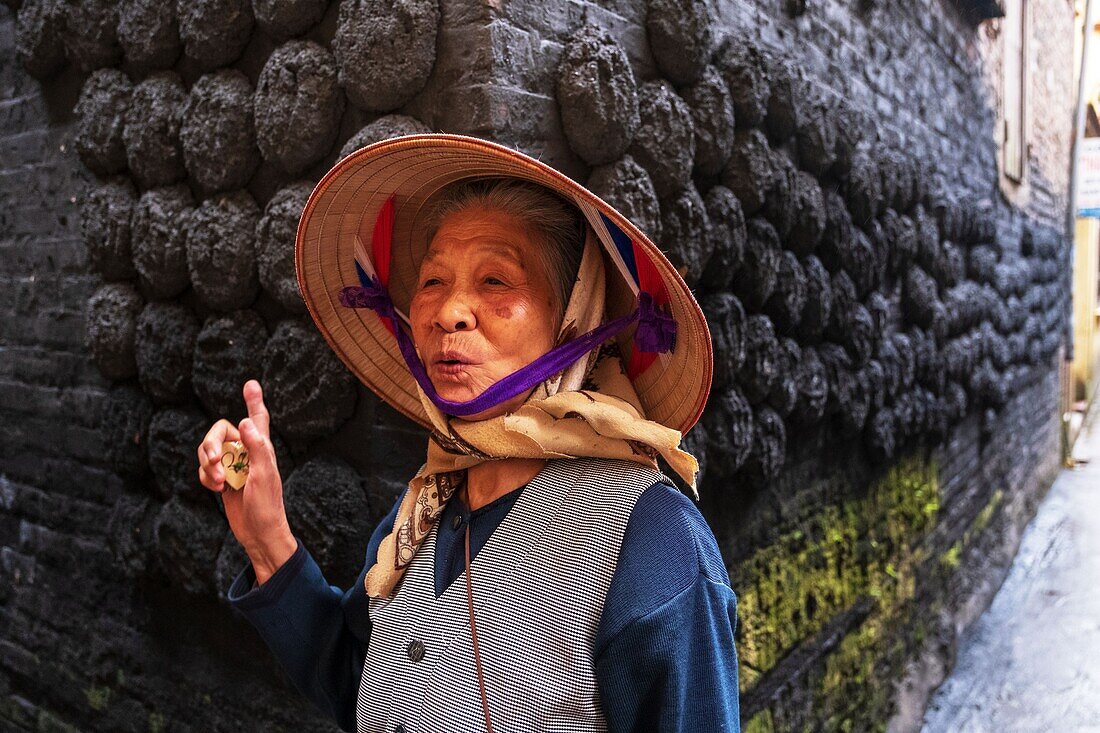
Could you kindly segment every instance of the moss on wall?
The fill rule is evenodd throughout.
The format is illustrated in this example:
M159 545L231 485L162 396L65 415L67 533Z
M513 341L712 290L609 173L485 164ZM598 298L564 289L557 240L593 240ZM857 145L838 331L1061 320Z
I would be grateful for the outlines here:
M765 708L751 718L742 725L742 729L743 733L767 733L775 729L773 720L770 709Z
M847 492L854 497L822 507L819 512L731 569L731 578L739 598L738 643L742 692L749 690L789 652L805 640L822 630L829 621L864 597L875 599L870 615L839 642L813 676L809 691L813 709L831 717L817 720L816 729L845 730L845 721L887 718L869 714L870 709L886 710L891 692L886 680L875 674L875 666L904 655L905 649L894 629L910 622L916 570L924 555L919 543L938 519L941 495L936 463L920 452L905 456L864 490ZM775 729L772 711L760 709L745 724L746 732ZM855 705L862 711L857 717L846 714ZM924 634L918 623L913 632Z
M849 731L854 721L861 721L861 730L885 731L893 692L893 676L883 673L889 669L897 669L904 660L907 650L900 628L908 626L913 610L910 602L913 586L909 581L895 586L898 591L891 600L881 606L857 629L843 638L837 647L824 659L824 672L811 688L814 709L823 711L828 717L813 726L815 730ZM923 627L914 626L912 632L924 634Z
M109 703L111 689L108 687L102 687L92 686L84 690L85 696L90 707L95 710L101 710Z
M951 547L938 556L942 571L952 571L959 563L961 553L986 527L1003 501L1004 493L1003 489L996 489L987 503L978 514L971 526L966 529L961 537L953 543Z

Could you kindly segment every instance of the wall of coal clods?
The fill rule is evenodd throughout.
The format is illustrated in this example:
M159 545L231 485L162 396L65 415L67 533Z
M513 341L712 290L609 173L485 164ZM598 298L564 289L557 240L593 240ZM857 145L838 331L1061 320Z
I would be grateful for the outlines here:
M868 729L911 725L953 657L957 635L987 602L1059 463L1058 367L1066 346L1069 247L1063 231L1071 112L1072 9L1058 0L1028 2L1032 68L1030 138L1024 181L1007 185L999 175L997 133L1002 41L997 20L982 22L955 2L715 0L568 2L229 0L191 3L7 0L0 10L0 277L4 278L0 400L0 727L18 730L196 730L320 728L325 723L292 689L255 633L224 605L224 589L246 560L212 498L196 483L195 445L213 418L243 418L239 385L256 375L266 389L292 526L337 586L355 579L365 537L421 460L425 436L351 377L312 326L297 290L291 257L297 216L315 181L344 153L388 136L429 129L482 135L539 156L617 205L682 267L710 322L716 350L715 384L704 418L686 439L703 464L700 505L720 541L739 602L738 643L745 729Z

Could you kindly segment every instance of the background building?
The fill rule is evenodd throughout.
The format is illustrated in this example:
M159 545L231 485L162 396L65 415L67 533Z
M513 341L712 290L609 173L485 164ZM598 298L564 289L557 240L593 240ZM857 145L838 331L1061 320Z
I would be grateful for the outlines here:
M1097 3L1078 0L1075 4L1075 80L1080 98L1077 112L1079 135L1075 148L1077 179L1075 205L1077 215L1074 234L1073 287L1073 338L1072 363L1065 380L1067 443L1074 441L1082 424L1087 407L1094 397L1100 342L1097 338L1098 300L1098 276L1100 272L1100 210L1097 206L1094 181L1100 180L1100 119L1096 116L1100 108L1100 65L1097 61L1100 50L1100 31L1097 26L1100 10Z
M230 613L221 596L246 560L196 473L196 445L214 417L243 418L240 385L258 376L269 399L292 526L337 586L353 582L369 532L422 459L425 436L356 383L313 327L295 290L292 251L297 216L316 179L343 154L389 135L431 130L483 135L541 157L622 208L682 266L712 324L717 377L704 420L688 439L704 463L701 507L719 539L739 601L738 642L745 730L910 729L951 662L958 635L984 609L1015 550L1019 534L1060 466L1072 253L1067 234L1069 164L1074 108L1074 6L1067 0L613 0L603 2L522 0L220 2L167 4L146 0L8 0L0 12L0 304L0 727L18 730L144 730L317 729L320 719L288 685L252 629Z

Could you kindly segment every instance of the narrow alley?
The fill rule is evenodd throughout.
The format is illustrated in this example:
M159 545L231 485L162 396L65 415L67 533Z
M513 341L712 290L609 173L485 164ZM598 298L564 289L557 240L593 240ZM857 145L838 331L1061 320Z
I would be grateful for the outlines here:
M1064 468L1026 529L1013 567L990 607L963 638L953 672L931 698L924 720L924 733L959 732L1062 732L1100 731L1100 607L1100 428L1093 408L1075 445L1076 468Z

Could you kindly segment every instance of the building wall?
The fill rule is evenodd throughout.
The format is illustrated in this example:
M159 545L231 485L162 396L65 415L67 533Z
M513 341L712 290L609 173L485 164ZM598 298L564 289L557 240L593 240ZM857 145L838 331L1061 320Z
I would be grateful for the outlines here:
M1097 275L1100 270L1097 242L1100 237L1100 227L1096 220L1077 218L1075 228L1074 297L1074 331L1075 347L1072 372L1072 398L1091 401L1095 392L1095 370L1097 362L1096 316L1098 286Z
M650 2L654 13L680 12L671 40L654 41L641 0L552 3L443 1L429 75L418 82L428 51L418 44L407 68L337 61L340 91L357 85L388 101L385 110L364 108L361 94L325 96L333 76L316 87L336 132L270 141L240 190L228 226L258 233L251 245L273 262L269 278L243 271L233 287L256 294L229 318L202 273L183 291L138 281L124 266L143 241L118 229L147 189L128 160L108 174L89 169L110 156L113 82L81 108L93 69L126 67L134 84L152 72L133 69L110 39L117 22L96 3L82 4L74 35L57 18L0 10L0 201L1 291L0 430L0 723L17 730L184 730L317 728L321 720L291 688L258 638L223 602L227 584L246 561L212 498L194 482L195 444L215 416L239 417L233 383L259 373L270 395L291 524L338 586L354 578L365 537L422 459L424 435L344 374L292 297L275 285L304 194L344 150L388 134L426 129L485 135L540 157L635 213L644 227L691 275L714 332L722 377L689 444L704 462L700 506L720 542L739 601L738 642L745 730L906 728L918 721L927 693L949 668L958 636L989 602L1059 461L1058 367L1067 320L1068 248L1063 230L1072 99L1072 6L1063 0L1031 0L1030 143L1023 186L1005 186L998 171L999 21L976 24L949 2L719 0L709 21L690 14L696 4ZM755 124L735 115L735 142L764 133L770 152L762 169L723 164L717 174L690 160L690 184L674 141L690 134L676 101L692 95L689 82L641 89L645 119L603 142L629 152L593 165L595 126L567 135L564 121L584 105L618 120L643 83L662 79L696 47L715 51L726 40L758 49L773 108ZM804 266L808 248L788 235L763 243L766 226L784 228L814 204L796 204L783 185L794 178L845 209L861 233L829 234L809 248L826 266L825 288L847 306L820 329L790 322L776 301L753 304L762 268L795 249ZM216 65L239 69L255 89L278 43L266 29L253 29L238 57ZM604 53L610 97L583 87L562 96L559 79L592 59ZM746 236L734 211L717 203L722 185L765 195ZM344 23L334 2L300 34L331 50ZM191 200L169 224L224 194L202 191L198 179L218 172L187 170ZM596 24L610 38L561 62L581 24ZM190 95L207 68L186 53L172 65ZM309 143L319 152L292 174L273 161ZM808 164L805 156L824 147L854 155L855 163ZM721 130L723 106L697 102L699 126ZM219 335L236 328L257 340L236 350ZM248 145L241 143L227 173L247 174ZM907 181L887 205L875 203L875 190ZM192 144L201 148L221 133L198 124ZM719 74L726 85L747 67L723 60ZM305 364L316 365L324 383L297 380ZM254 108L277 121L277 95ZM351 17L348 28L369 33L371 17ZM68 63L51 58L51 39L68 49ZM783 116L794 119L794 135L772 130ZM905 285L915 263L932 278ZM247 234L219 246L247 248ZM787 269L781 289L800 277Z
M1075 223L1073 313L1074 343L1073 364L1067 392L1067 400L1091 402L1095 390L1095 373L1099 351L1096 337L1097 321L1096 305L1100 289L1097 284L1100 237L1100 223L1096 219L1078 218ZM1085 119L1083 137L1095 137L1098 133L1088 121L1095 118L1097 92L1096 65L1086 60L1075 73L1075 80L1081 71L1085 72L1083 108ZM1078 57L1084 53L1085 3L1077 2L1075 29L1076 39L1074 52ZM1088 166L1086 153L1081 149L1078 167L1077 211L1090 208L1080 190L1080 181ZM1094 25L1089 40L1089 58L1095 60L1100 37ZM1071 440L1075 440L1077 430L1072 423L1069 430ZM1093 7L1094 21L1097 10Z

